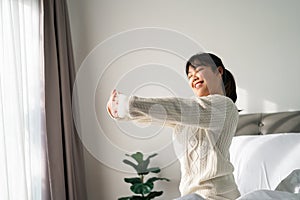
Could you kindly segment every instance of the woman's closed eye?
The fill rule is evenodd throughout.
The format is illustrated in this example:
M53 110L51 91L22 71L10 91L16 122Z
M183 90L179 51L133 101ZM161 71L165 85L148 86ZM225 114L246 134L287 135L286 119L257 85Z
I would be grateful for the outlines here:
M195 73L197 73L205 69L204 67L198 67L195 69Z
M188 77L188 79L191 79L194 75L195 77L195 74L199 73L201 71L205 69L202 67L197 67L193 72L189 72Z

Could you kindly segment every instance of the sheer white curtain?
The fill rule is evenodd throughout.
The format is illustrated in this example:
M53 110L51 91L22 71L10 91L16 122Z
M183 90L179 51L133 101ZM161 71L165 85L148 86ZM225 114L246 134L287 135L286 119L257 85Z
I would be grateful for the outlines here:
M39 0L1 0L0 3L0 200L17 200L42 199L42 180L44 176L44 160L42 145L42 140L44 132L44 80L42 44L42 31L41 4Z

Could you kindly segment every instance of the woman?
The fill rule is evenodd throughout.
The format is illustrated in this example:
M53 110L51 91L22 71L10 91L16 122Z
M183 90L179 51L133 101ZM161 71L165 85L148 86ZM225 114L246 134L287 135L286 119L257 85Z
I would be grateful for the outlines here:
M118 119L135 120L141 122L147 122L152 121L166 124L174 128L175 147L181 166L181 175L180 190L182 199L198 199L227 200L236 199L240 195L233 176L233 166L230 162L229 157L229 148L237 126L238 118L238 111L234 103L237 99L235 82L232 75L224 66L220 58L213 54L209 53L203 53L192 56L186 64L186 73L191 87L195 95L193 98L143 98L135 96L128 97L118 93L115 89L112 93L107 105L108 111L113 118Z

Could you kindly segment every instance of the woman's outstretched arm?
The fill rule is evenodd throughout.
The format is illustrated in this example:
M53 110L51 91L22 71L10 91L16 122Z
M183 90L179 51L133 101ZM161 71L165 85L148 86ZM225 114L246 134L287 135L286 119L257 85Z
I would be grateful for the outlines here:
M223 122L228 114L234 112L238 112L233 102L228 98L222 95L211 95L204 97L182 98L169 97L167 98L145 98L134 96L127 97L114 90L108 103L108 111L113 118L127 120L134 120L140 122L154 122L173 126L178 124L185 125L198 126L204 128L215 128L213 126Z

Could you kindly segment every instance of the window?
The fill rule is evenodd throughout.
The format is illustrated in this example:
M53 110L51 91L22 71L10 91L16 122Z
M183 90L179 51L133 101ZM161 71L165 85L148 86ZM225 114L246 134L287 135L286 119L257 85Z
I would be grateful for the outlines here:
M0 199L20 199L24 200L29 199L42 199L42 182L44 171L42 141L44 130L44 84L42 43L41 6L39 0L0 0L0 90L0 172L1 176L0 187Z

